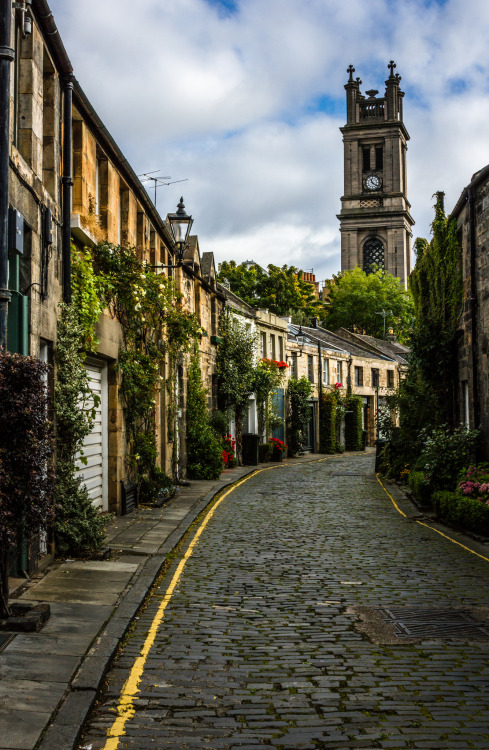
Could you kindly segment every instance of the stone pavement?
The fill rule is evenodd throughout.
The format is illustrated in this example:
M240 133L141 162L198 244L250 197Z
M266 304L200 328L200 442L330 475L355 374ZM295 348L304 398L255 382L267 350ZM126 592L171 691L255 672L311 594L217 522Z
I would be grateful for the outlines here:
M39 634L16 634L0 652L0 749L5 750L31 750L40 746L44 750L68 750L75 742L79 727L94 699L105 670L130 622L147 594L168 554L178 542L199 513L221 489L254 469L248 466L225 471L219 481L192 481L190 486L180 488L180 494L160 509L140 508L128 516L115 519L108 529L108 543L112 551L109 560L67 561L54 564L40 580L33 580L19 597L24 600L50 602L52 617Z
M194 536L190 534L136 619L108 675L100 697L86 725L78 747L92 750L207 749L235 750L325 748L449 748L489 748L489 634L449 636L441 633L400 639L379 617L379 609L407 608L435 618L435 610L488 612L489 562L416 522L419 512L398 492L396 498L406 517L398 513L373 474L373 456L361 454L287 466L257 474L237 487L219 506L196 543L177 582L181 558ZM120 712L119 741L105 742L118 712L121 689L129 696L134 695ZM125 684L149 632L155 637L147 656L136 663L145 669ZM488 548L445 529L444 533L489 558ZM159 627L149 630L160 607L166 606ZM363 618L373 617L367 635ZM172 595L163 599L172 580Z

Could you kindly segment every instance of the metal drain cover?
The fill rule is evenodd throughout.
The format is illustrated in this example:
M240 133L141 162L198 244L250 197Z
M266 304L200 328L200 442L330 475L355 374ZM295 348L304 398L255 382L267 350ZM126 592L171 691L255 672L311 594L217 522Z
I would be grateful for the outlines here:
M383 620L394 628L394 632L397 638L471 638L485 639L489 638L489 623L478 620L467 610L406 608L401 607L380 608Z

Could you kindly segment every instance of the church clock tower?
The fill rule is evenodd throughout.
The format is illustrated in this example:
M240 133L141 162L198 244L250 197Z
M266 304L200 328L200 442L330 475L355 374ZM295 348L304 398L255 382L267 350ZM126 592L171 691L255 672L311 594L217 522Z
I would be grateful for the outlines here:
M406 157L408 133L404 125L402 105L404 94L400 89L401 76L394 72L396 65L392 60L388 66L390 71L384 97L377 97L379 91L371 90L362 95L360 91L361 79L353 79L354 67L348 67L349 79L345 86L347 103L347 123L342 129L344 148L344 192L341 211L339 215L341 238L341 270L350 270L358 266L368 274L377 266L400 278L405 287L410 271L410 249L413 221L407 196Z

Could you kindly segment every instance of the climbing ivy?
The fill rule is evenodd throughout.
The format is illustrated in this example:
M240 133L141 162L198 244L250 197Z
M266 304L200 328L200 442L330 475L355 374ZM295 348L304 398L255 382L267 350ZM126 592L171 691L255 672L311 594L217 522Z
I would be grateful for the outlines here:
M181 305L182 294L178 292L174 281L156 272L141 260L134 249L104 243L94 248L94 259L102 279L103 303L121 324L123 340L117 367L122 376L121 388L129 447L129 465L134 469L136 482L140 485L144 478L155 476L157 452L155 416L156 398L164 380L164 365L167 369L166 384L168 395L168 408L169 438L173 441L174 455L174 471L176 471L176 449L175 432L177 367L183 355L188 352L201 329L195 316L185 311Z
M75 463L75 455L82 450L84 438L92 431L94 414L98 397L91 392L84 363L85 355L81 348L85 338L85 330L79 319L79 312L74 304L69 305L63 304L58 322L57 343L55 355L56 375L54 405L56 420L56 514L54 528L57 553L61 555L79 555L99 548L104 541L107 516L103 517L93 505L84 484L80 480Z
M336 411L337 401L336 394L330 391L326 391L321 394L319 402L319 452L326 454L334 454L336 451Z
M356 395L348 394L345 398L345 449L349 451L358 451L363 449L362 430L362 422L363 402L361 397Z
M240 461L241 451L242 425L249 398L255 387L255 365L256 337L235 314L225 309L221 315L219 323L219 334L222 340L217 349L216 368L220 406L221 410L227 412L235 419L236 431L236 453Z
M288 400L289 410L287 422L288 444L289 455L294 456L300 454L305 443L311 408L309 402L312 391L312 386L309 380L304 376L299 379L290 378L288 385Z
M187 393L186 430L187 464L187 476L192 479L218 479L223 469L223 463L221 439L211 426L207 406L207 392L203 386L200 362L200 356L196 345L188 368Z
M410 285L415 305L415 323L411 341L411 379L421 376L431 395L432 425L453 424L453 410L454 394L453 387L457 353L457 329L462 307L462 279L461 252L456 233L456 222L446 217L443 204L443 193L437 193L434 220L432 226L433 237L430 242L420 238L415 241L416 264L410 278Z

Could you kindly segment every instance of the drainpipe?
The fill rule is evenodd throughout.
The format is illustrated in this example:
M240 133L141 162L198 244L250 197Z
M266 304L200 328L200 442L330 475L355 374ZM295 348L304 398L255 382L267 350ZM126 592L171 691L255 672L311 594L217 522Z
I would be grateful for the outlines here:
M12 5L11 0L0 0L0 350L6 349L7 337L7 320L8 304L11 296L8 290L8 236L9 180L10 135L10 74L11 64L14 59L14 51L11 46L11 25Z
M63 131L64 135L63 152L62 201L62 221L63 225L62 234L63 283L63 299L66 304L70 304L72 300L71 285L71 212L73 177L72 172L72 112L73 76L69 75L64 79L63 90L64 97L63 116Z
M471 327L472 369L472 377L473 399L474 428L478 428L480 424L479 385L478 370L478 356L477 347L478 341L477 318L477 306L476 271L476 239L474 194L473 187L469 185L467 194L468 200L469 228L470 260L470 293Z

